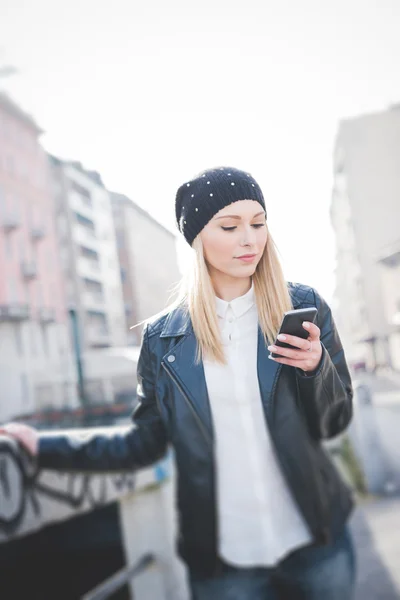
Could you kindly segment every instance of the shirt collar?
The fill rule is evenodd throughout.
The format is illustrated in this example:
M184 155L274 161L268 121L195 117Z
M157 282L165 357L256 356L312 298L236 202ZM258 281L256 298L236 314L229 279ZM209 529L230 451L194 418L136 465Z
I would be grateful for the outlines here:
M254 288L253 282L249 291L243 295L234 299L229 302L221 299L216 296L216 307L217 315L221 318L225 318L228 308L230 307L233 313L236 318L240 317L248 311L254 304Z

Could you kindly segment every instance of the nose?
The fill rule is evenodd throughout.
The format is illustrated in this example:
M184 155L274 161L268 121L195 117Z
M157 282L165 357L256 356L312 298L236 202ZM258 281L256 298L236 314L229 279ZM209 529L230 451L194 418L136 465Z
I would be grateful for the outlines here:
M242 243L241 241L241 246L251 246L255 245L256 241L256 233L255 229L250 226L246 226L244 229Z

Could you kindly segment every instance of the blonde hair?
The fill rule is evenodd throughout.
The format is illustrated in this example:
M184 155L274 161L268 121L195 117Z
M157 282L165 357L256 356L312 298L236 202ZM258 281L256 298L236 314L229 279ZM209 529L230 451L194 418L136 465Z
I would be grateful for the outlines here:
M221 339L215 300L215 293L204 255L203 246L199 233L192 245L193 255L193 262L180 282L175 286L172 292L177 297L169 306L153 317L149 321L166 314L179 307L187 312L190 317L197 342L197 350L196 361L199 362L205 358L226 365L226 360ZM266 246L252 278L260 328L263 334L266 343L275 341L284 313L293 308L287 284L285 279L275 243L269 232Z

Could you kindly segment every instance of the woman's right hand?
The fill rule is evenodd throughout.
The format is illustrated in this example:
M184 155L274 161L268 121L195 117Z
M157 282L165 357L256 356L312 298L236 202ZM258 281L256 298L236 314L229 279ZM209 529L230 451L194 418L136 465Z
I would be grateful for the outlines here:
M5 435L13 438L17 440L32 456L36 456L38 452L39 438L38 432L33 428L29 426L19 423L12 422L4 425L0 425L0 435Z

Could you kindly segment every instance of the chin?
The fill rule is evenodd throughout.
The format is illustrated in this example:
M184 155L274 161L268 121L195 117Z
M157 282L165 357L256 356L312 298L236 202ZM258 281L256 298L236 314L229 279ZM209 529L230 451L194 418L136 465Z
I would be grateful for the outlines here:
M232 276L240 278L245 277L253 276L256 270L256 265L244 265L240 268L235 270L232 274Z

